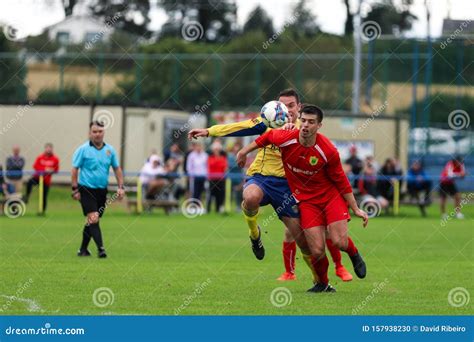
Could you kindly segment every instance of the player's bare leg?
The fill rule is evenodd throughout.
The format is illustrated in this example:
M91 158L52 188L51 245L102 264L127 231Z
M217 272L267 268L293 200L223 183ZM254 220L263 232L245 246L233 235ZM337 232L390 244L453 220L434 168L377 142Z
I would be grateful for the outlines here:
M284 234L283 247L282 251L284 264L285 268L285 272L276 280L283 281L287 281L296 280L295 271L295 263L296 247L296 243L287 225L284 230Z
M334 222L328 225L329 238L332 240L333 245L341 250L345 251L349 256L352 262L354 269L354 271L359 278L364 278L366 275L366 265L365 263L351 239L348 239L348 230L347 221L346 219Z
M308 266L312 265L317 279L314 286L307 292L335 292L335 289L329 284L328 277L328 270L329 262L325 252L325 242L326 238L325 233L326 226L317 226L302 230L306 239L311 256L303 255L304 258Z
M265 252L261 238L261 232L259 226L258 228L257 220L260 204L264 196L264 194L261 188L254 184L251 184L244 188L243 195L243 201L241 205L244 217L247 223L249 230L249 235L251 242L252 246L252 250L254 254L258 260L262 260L264 258Z
M460 219L464 219L464 215L461 212L461 195L458 191L454 196L454 201L455 207L454 209L456 213L456 218Z

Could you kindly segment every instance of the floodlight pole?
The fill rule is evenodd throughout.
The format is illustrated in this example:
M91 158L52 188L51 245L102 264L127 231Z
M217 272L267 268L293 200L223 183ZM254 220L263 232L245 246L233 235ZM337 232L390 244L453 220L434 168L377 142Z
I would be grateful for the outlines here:
M361 7L363 0L359 0L358 8L354 16L354 30L353 34L354 42L354 55L353 78L352 101L352 105L351 110L352 114L358 114L360 110L360 86L361 64L361 54L362 44L360 31L361 21L360 13Z

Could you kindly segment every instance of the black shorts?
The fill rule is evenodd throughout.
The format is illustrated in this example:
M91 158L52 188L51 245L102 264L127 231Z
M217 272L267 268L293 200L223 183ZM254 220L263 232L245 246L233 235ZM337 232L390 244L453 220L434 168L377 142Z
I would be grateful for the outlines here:
M455 184L456 183L440 183L440 196L444 198L445 198L449 195L450 196L454 196L457 192L458 194L458 190Z
M82 208L84 216L88 216L86 215L93 212L99 212L99 217L102 217L106 207L107 193L107 188L90 188L82 186L79 186L78 189L80 193L80 201Z

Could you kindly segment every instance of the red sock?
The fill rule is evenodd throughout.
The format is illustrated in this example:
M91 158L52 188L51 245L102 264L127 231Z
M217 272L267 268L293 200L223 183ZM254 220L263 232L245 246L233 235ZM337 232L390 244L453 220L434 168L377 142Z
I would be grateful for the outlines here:
M358 253L358 251L353 241L349 236L348 238L348 245L345 251L348 255L352 257L353 256Z
M285 242L284 240L283 245L283 258L286 272L294 274L295 270L295 263L296 247L296 243L295 241L291 242Z
M312 257L312 262L315 269L316 274L318 275L319 281L319 282L324 284L328 284L328 271L329 263L328 259L326 255L323 256L323 257L316 261L314 257Z
M326 238L326 244L331 255L333 261L336 267L337 268L342 266L341 258L342 258L341 254L339 249L333 245L332 240L328 238L327 240Z

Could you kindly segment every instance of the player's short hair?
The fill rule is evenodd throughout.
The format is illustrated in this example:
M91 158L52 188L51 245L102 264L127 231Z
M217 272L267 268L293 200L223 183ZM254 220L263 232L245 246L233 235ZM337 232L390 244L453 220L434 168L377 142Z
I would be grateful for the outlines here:
M304 114L310 114L317 115L318 118L318 122L322 122L324 115L322 109L315 105L311 104L305 104L300 111L300 114L306 113Z
M297 103L300 103L299 95L298 95L297 91L292 88L288 88L288 89L283 90L278 94L278 98L282 97L283 96L288 97L292 96L295 97Z
M96 126L103 128L104 127L104 123L102 121L94 120L90 122L89 127L90 128L95 125Z
M46 147L50 147L53 148L53 144L49 142L44 145L45 149Z

